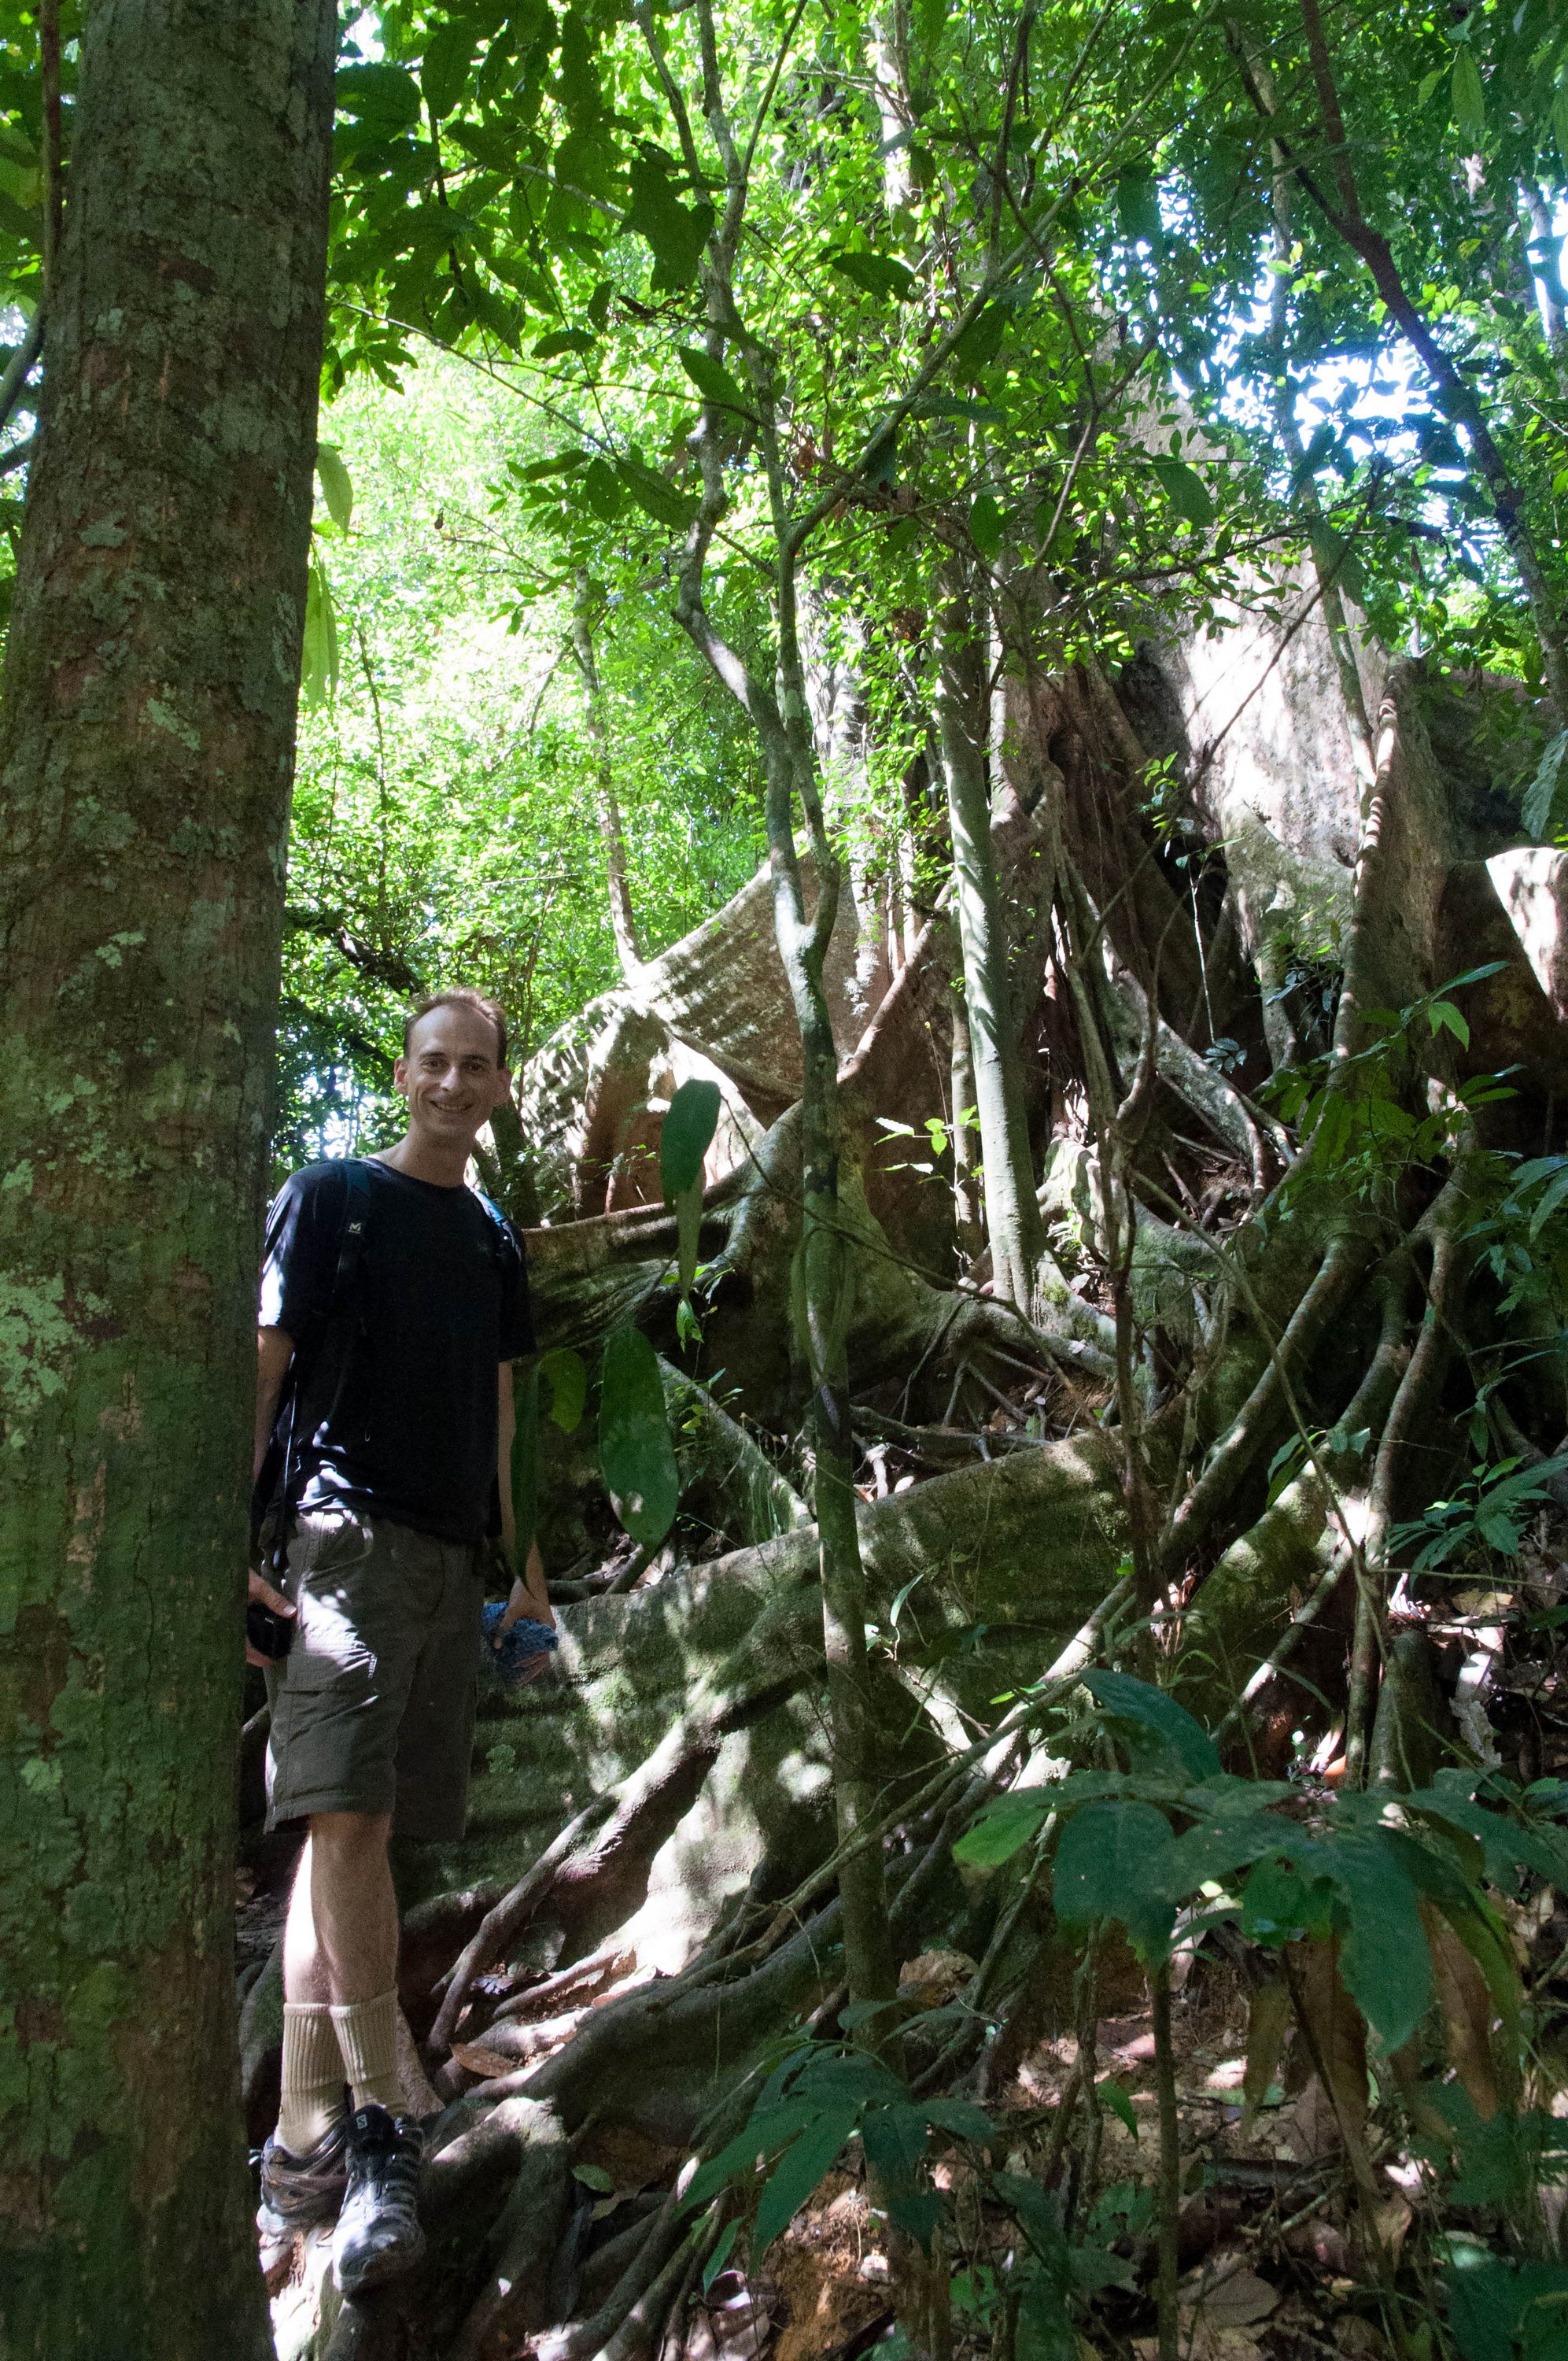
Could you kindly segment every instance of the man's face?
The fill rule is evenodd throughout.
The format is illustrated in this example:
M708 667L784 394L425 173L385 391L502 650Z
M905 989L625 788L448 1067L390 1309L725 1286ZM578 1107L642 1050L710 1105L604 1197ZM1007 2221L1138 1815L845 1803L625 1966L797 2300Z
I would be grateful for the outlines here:
M408 1102L411 1131L446 1148L468 1148L496 1106L508 1095L511 1076L497 1063L495 1028L476 1011L445 1005L428 1012L414 1026L406 1056L399 1058L394 1067L394 1085Z

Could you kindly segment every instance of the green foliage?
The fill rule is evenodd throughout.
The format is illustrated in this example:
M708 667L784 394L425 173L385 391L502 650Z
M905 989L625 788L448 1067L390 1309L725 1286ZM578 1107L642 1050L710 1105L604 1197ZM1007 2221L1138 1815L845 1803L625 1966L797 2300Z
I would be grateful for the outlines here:
M543 1394L548 1393L547 1415L564 1433L573 1432L580 1422L587 1398L587 1371L580 1356L568 1348L556 1348L534 1359L515 1399L515 1421L510 1466L518 1561L521 1565L538 1530L540 1490L541 1416Z
M1523 1536L1523 1521L1551 1499L1552 1482L1568 1471L1568 1454L1530 1466L1513 1456L1474 1466L1453 1496L1430 1502L1419 1519L1394 1527L1389 1537L1390 1549L1418 1571L1440 1570L1457 1556L1480 1545L1509 1560L1518 1557Z
M656 1547L669 1532L679 1500L679 1480L657 1356L648 1338L637 1327L624 1326L612 1330L605 1342L600 1366L598 1435L601 1470L616 1512L627 1532L648 1548Z
M660 1175L664 1202L674 1205L677 1214L678 1279L684 1300L688 1296L696 1271L704 1159L717 1130L722 1097L717 1082L692 1079L677 1087L662 1124L660 1138Z
M1469 2239L1448 2240L1448 2268L1445 2273L1449 2324L1463 2361L1561 2361L1568 2344L1563 2308L1568 2302L1568 2267L1553 2263L1521 2263L1505 2259Z
M1237 1779L1209 1765L1210 1741L1173 1698L1127 1675L1090 1675L1105 1697L1106 1728L1132 1746L1125 1773L1073 1772L1047 1789L998 1798L954 1849L958 1860L986 1866L1012 1856L1052 1814L1061 1821L1051 1886L1058 1921L1068 1928L1113 1921L1151 1965L1168 1955L1178 1913L1202 1905L1210 1920L1226 1919L1267 1950L1307 1935L1339 1938L1343 1982L1387 2053L1398 2048L1421 2023L1433 1988L1422 1902L1442 1915L1492 1979L1506 1960L1480 1881L1511 1890L1522 1867L1568 1886L1568 1840L1554 1821L1563 1801L1555 1784L1523 1796L1493 1780L1481 1802L1482 1774L1451 1771L1404 1800L1409 1828L1387 1825L1378 1798L1352 1793L1333 1800L1303 1827L1298 1793L1289 1784ZM1516 1988L1507 1967L1505 1993Z

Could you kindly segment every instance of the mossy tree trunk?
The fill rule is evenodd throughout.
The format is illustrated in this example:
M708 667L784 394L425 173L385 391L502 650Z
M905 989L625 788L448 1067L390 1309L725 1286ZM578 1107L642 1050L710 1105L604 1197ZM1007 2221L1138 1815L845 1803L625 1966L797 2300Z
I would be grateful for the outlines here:
M5 988L0 996L0 2345L8 2355L181 2361L269 2353L240 2144L231 1949L233 1833L256 1261L266 1149L321 353L335 17L333 0L102 0L85 17L69 214L49 307L43 406L16 587L0 742Z

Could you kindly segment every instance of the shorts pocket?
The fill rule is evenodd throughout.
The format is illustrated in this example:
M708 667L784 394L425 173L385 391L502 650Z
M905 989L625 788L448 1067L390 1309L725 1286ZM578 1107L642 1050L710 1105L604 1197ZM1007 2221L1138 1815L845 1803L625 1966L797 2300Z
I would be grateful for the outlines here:
M327 1653L300 1648L297 1642L287 1661L285 1694L295 1695L323 1692L339 1684L367 1679L374 1661L362 1654L356 1659L345 1660Z
M291 1552L291 1570L302 1586L321 1574L340 1572L368 1560L373 1547L373 1532L368 1521L344 1508L310 1511L299 1520L295 1549Z

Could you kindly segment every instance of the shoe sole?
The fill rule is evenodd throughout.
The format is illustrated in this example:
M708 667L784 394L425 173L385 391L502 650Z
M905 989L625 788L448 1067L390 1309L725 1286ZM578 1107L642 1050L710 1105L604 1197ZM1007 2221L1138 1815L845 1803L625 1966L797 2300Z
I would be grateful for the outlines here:
M426 2241L422 2232L416 2244L388 2248L368 2255L349 2277L345 2275L334 2258L333 2275L337 2290L347 2300L352 2300L367 2290L413 2270L425 2257Z

